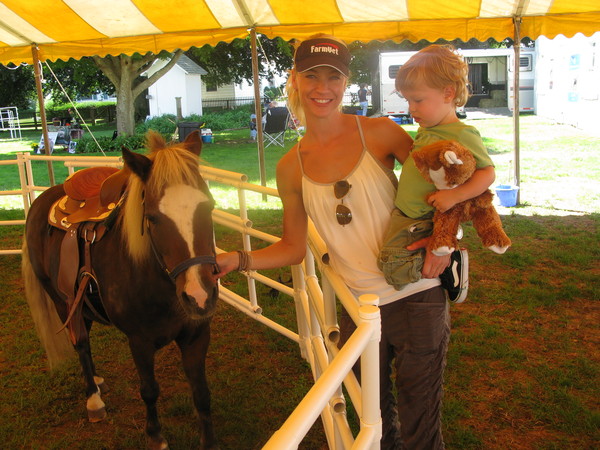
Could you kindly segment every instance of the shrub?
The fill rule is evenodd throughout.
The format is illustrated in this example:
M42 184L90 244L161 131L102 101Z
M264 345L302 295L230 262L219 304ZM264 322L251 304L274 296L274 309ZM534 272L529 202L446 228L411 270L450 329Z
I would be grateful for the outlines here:
M104 136L97 137L96 140L104 152L105 151L120 151L123 146L133 151L137 150L144 147L144 135L135 135L133 136L119 136L114 139L110 137ZM81 153L100 152L98 146L94 140L90 135L84 135L78 142L76 149L77 153Z
M155 117L138 124L135 129L136 134L144 135L149 129L155 130L160 133L164 136L166 140L170 140L172 136L177 129L177 120L175 115L170 114L166 114L161 116Z
M217 112L209 112L203 115L199 120L201 123L205 123L204 128L209 128L213 131L220 131L228 129L233 129L246 128L249 126L250 116L254 111L254 106L250 104L248 105L244 105L232 110L225 110Z

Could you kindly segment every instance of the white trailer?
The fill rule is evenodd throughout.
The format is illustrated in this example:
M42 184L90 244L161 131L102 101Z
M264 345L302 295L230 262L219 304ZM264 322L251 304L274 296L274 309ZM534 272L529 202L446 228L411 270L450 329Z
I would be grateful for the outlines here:
M507 91L507 104L512 106L513 70L508 68L514 63L514 49L501 48L503 49L474 49L458 50L464 57L470 66L470 82L477 95L485 91L487 85L501 86ZM399 69L415 52L387 52L379 54L378 81L373 87L374 101L378 100L379 104L374 104L375 108L383 115L391 116L409 116L408 103L395 88L395 78ZM535 111L535 70L536 54L534 49L521 49L521 56L520 77L521 83L520 94L520 111ZM465 113L462 107L458 112L459 116ZM472 69L481 69L481 65L485 67L485 71Z
M537 55L536 49L532 48L521 48L519 60L519 112L535 112L536 96L536 88L535 84ZM511 48L509 56L507 80L508 104L509 109L513 112L514 106L514 75L515 71L514 56L514 52Z
M395 81L396 75L399 69L415 52L388 52L379 54L379 105L377 105L381 114L387 116L402 116L409 117L409 112L408 103L395 88Z
M600 115L600 31L588 37L578 33L570 39L560 35L551 40L541 36L535 43L538 51L537 60L536 114L557 122L571 125L596 135L600 134L598 123Z

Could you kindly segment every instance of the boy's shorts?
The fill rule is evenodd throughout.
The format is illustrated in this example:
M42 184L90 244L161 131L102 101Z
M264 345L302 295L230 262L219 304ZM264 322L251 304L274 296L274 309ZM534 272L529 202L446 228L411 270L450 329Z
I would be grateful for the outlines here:
M413 251L406 250L406 246L431 235L433 231L433 223L431 215L415 219L409 218L396 208L392 213L390 225L384 239L383 245L378 258L378 267L383 273L388 284L399 290L406 285L420 280L426 251L424 248Z

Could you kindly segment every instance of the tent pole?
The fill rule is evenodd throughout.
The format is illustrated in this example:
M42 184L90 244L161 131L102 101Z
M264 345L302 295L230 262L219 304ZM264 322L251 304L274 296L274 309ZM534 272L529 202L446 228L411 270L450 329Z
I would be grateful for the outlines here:
M513 71L514 75L513 90L513 110L514 132L514 157L513 155L514 167L513 180L515 185L520 186L520 124L519 120L520 102L520 50L521 38L520 34L521 16L515 16L513 20L514 24L514 43L513 47L514 53L514 64ZM520 188L517 192L517 200L516 204L520 205Z
M48 133L46 114L45 110L44 99L41 81L42 76L40 66L38 50L36 45L32 43L32 52L35 78L39 107L42 129L45 155L50 155L50 143ZM47 161L49 182L52 187L56 184L53 170L52 161Z
M264 151L262 120L262 111L260 90L259 71L257 51L257 38L255 28L250 28L251 43L252 67L254 88L255 108L257 132L257 140L260 175L260 181L262 186L266 186L266 175ZM267 194L262 194L263 201L267 201Z

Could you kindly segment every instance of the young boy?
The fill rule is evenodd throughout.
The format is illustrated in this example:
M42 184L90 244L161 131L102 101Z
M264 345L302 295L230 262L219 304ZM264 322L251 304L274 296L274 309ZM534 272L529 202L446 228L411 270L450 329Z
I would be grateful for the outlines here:
M456 107L463 106L468 98L468 65L450 46L432 45L420 51L408 60L399 70L396 79L396 88L407 99L413 120L420 125L410 154L403 164L390 225L381 251L379 264L389 284L399 290L405 285L420 279L424 256L424 249L414 252L406 250L406 246L418 240L431 235L433 229L432 218L435 210L445 212L458 203L482 194L495 180L495 170L478 131L473 127L462 123L456 116ZM453 189L435 191L435 186L424 179L414 164L412 152L439 140L455 140L473 152L477 165L477 170L467 182ZM468 255L465 249L455 251L451 256L451 265L440 277L442 284L448 291L449 299L453 302L462 302L466 297L468 285ZM430 192L435 192L427 202L426 197Z

